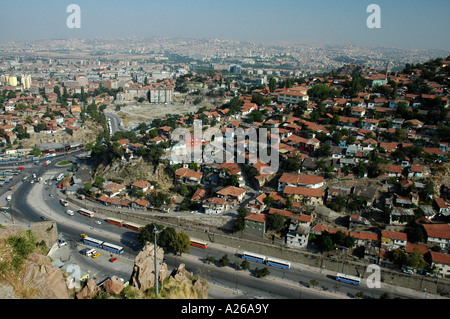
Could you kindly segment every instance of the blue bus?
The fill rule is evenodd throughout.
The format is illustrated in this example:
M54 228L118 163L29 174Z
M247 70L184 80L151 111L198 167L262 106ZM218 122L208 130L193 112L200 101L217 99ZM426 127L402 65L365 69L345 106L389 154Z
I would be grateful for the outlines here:
M359 286L360 284L360 278L355 276L348 275L340 273L337 273L336 276L336 280L339 281Z
M286 269L290 269L291 265L291 263L290 262L279 259L274 258L272 257L268 257L266 260L266 264L276 267Z
M82 239L84 243L95 247L110 251L115 253L122 254L124 251L123 247L97 239L90 237L86 237Z
M96 246L94 247L102 248L103 241L90 237L85 237L83 240L83 242L89 245Z
M244 259L246 259L262 263L265 263L266 257L266 256L258 254L245 251L244 251L241 256Z
M106 242L105 241L102 245L102 248L109 251L119 254L122 254L124 252L123 247Z

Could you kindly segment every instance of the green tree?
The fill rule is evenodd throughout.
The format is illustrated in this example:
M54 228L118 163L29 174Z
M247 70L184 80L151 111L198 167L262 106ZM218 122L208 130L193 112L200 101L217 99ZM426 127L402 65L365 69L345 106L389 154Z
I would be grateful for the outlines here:
M171 237L170 245L173 250L177 253L181 255L183 254L181 253L188 253L190 250L190 238L186 233L182 232L179 232L174 235L173 234L169 237Z
M244 259L241 263L240 267L242 268L240 269L246 270L250 269L250 264L248 260L246 259Z
M229 258L227 254L224 255L224 257L223 255L219 261L219 265L222 267L226 266L230 264L230 262Z
M270 273L269 269L266 267L262 268L257 268L255 269L255 273L256 277L261 278L268 276Z
M269 89L271 93L275 92L277 87L277 82L275 78L273 77L271 77L269 81Z
M42 153L41 149L40 149L37 147L33 147L31 153L33 156L37 156L36 157L41 155Z
M243 207L243 208L238 209L238 215L235 221L234 226L235 231L243 231L245 227L245 217L247 216L248 212L247 208Z
M267 220L267 228L271 230L277 231L281 231L285 226L285 217L282 215L278 213L270 214Z
M153 224L148 224L142 228L136 236L136 241L142 246L144 246L147 242L154 243L154 227L156 227L157 231L162 232L164 228L163 226L156 224L151 223Z

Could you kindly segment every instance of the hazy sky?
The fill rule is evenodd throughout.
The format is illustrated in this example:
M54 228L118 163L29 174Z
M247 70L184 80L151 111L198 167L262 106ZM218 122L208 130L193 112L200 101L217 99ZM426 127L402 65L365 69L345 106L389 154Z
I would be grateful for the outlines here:
M427 1L409 0L263 0L120 0L0 0L0 41L52 39L57 38L83 38L133 36L143 37L154 36L204 38L216 38L245 41L272 42L285 41L331 43L342 43L367 45L450 50L450 0L431 0ZM66 12L67 5L74 3L81 7L81 29L69 29L66 25L66 19L71 14ZM366 11L367 6L373 3L381 7L381 29L369 29L365 23L369 15Z

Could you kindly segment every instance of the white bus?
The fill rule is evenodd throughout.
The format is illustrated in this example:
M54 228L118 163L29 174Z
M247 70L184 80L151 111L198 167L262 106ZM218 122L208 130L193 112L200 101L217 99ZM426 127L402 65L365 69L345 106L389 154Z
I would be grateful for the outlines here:
M355 285L360 285L360 278L355 276L347 275L348 274L337 273L336 276L336 280L339 281L346 283L352 284Z
M275 258L271 257L268 257L266 260L266 264L280 268L286 269L290 269L291 265L291 263L290 262Z

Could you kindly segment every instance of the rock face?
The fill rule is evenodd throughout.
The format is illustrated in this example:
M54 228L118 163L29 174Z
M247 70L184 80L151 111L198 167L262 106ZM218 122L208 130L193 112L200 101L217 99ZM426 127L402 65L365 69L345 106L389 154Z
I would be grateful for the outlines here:
M103 284L103 287L107 293L114 295L117 295L121 293L124 287L124 284L122 280L116 276L112 276L110 279Z
M154 249L154 245L148 242L143 248L141 252L137 255L135 259L133 272L130 281L130 285L142 291L149 289L155 286L155 272ZM163 281L167 275L167 265L163 263L164 255L164 250L158 246L156 250L157 266L159 274L159 281Z
M180 283L185 282L183 283L188 283L191 285L195 295L200 298L207 298L209 291L210 286L208 282L204 280L200 280L196 279L194 275L185 269L185 264L180 264L177 268L172 271L170 278Z
M94 279L89 278L86 283L85 287L77 293L76 298L79 299L91 299L95 297L100 292L100 288L98 287Z
M27 261L24 267L23 274L21 278L21 287L27 287L28 291L32 293L34 299L69 299L69 293L63 276L63 272L58 268L52 266L49 261L48 257L33 253L28 256Z

